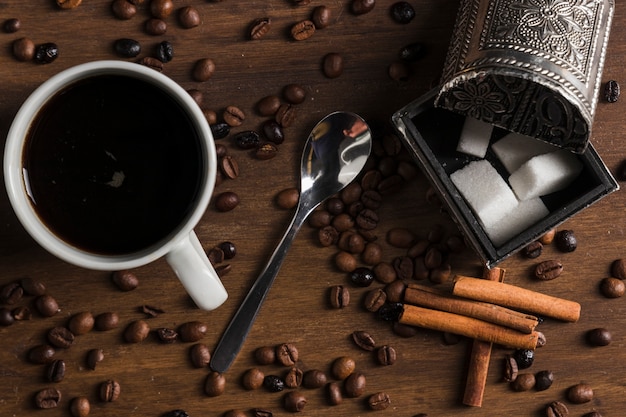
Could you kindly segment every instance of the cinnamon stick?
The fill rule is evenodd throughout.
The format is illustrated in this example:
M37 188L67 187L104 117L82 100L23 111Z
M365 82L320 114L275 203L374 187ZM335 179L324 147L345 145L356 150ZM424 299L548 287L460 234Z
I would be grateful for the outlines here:
M508 284L457 275L454 281L453 294L462 297L491 303L515 309L532 312L539 315L550 317L569 322L576 322L580 317L580 304L572 301L547 295Z
M518 312L507 308L489 303L481 302L457 297L440 290L417 284L411 284L405 289L404 298L405 303L453 313L475 318L514 329L524 333L532 333L538 324L537 317Z
M452 313L405 304L398 320L400 323L444 332L448 332L476 339L499 344L508 347L518 349L535 349L537 344L538 336L537 331L527 334L505 327L474 318Z

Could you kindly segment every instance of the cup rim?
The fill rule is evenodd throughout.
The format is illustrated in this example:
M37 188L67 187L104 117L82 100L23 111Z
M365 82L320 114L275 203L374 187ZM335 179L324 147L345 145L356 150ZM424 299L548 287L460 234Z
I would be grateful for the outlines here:
M202 217L210 201L216 179L217 159L212 132L200 108L187 91L173 80L165 75L141 64L124 61L108 60L100 60L74 66L57 73L37 87L22 104L13 120L8 132L4 153L4 169L5 185L11 205L19 221L29 234L46 250L62 260L84 268L96 270L115 270L135 268L159 259L185 240ZM201 140L202 151L205 157L207 166L203 173L195 207L183 223L169 235L160 241L139 251L127 254L117 255L97 254L83 250L66 242L58 237L42 223L29 200L22 177L22 158L24 141L31 122L48 100L65 87L88 77L108 74L115 74L131 76L148 82L170 94L189 116Z

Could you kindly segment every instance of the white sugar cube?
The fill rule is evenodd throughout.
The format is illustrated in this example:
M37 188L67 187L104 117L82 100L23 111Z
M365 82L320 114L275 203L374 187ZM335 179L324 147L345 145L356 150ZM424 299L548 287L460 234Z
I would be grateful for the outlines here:
M510 133L491 145L491 148L509 173L513 173L522 165L530 159L535 156L555 151L556 147L544 141L517 133Z
M576 155L563 149L536 156L530 159L509 176L509 182L518 199L525 200L549 194L561 190L570 184L581 172L583 167L581 162Z
M474 118L467 117L464 122L461 134L457 146L456 150L463 153L481 158L485 157L488 147L493 128L493 125Z
M518 205L518 201L513 192L489 161L485 160L472 161L467 165L451 174L450 178L461 194L471 207L484 227L489 228L501 219Z
M549 214L549 210L540 198L534 198L527 200L521 201L518 206L511 210L500 220L489 227L485 227L485 231L495 246L500 246L510 239L522 232Z

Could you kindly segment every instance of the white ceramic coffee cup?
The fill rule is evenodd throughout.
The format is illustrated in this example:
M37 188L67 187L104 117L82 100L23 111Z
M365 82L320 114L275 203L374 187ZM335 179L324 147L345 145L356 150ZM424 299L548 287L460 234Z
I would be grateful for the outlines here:
M19 220L30 235L45 249L62 260L87 269L114 271L135 268L164 257L181 281L186 290L199 308L207 310L215 309L226 300L227 294L219 278L207 257L193 229L201 219L209 203L213 190L216 176L217 160L213 136L204 115L190 95L172 79L148 67L130 62L106 60L81 64L63 71L44 82L28 97L19 110L10 128L5 146L4 161L5 184L11 204ZM136 78L151 83L171 96L187 114L200 138L204 163L199 194L189 216L163 240L143 250L130 254L108 256L87 252L66 242L54 234L40 219L34 209L26 191L22 168L23 147L31 123L48 99L67 86L81 79L104 74L122 75Z

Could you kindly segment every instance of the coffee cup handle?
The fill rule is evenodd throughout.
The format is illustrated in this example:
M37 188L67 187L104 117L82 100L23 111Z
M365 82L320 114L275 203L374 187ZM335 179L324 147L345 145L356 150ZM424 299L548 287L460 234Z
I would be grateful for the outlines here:
M211 264L196 234L192 231L189 235L175 246L165 257L166 261L174 271L190 296L198 307L204 310L212 310L224 303L228 296L224 287L215 270Z

